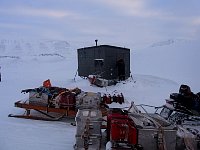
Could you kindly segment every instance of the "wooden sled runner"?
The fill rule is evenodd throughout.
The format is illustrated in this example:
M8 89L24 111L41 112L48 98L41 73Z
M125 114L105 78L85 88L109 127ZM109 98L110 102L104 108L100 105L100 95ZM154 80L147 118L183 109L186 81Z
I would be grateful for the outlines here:
M53 108L46 106L42 106L30 104L25 101L18 101L16 102L15 103L15 107L16 107L20 108L25 109L25 113L21 115L17 115L9 114L8 117L22 118L27 119L43 120L48 121L58 121L64 118L65 117L73 117L73 119L76 115L76 113L77 111L70 106L69 106L65 108ZM31 114L31 110L32 112L33 110L41 114L41 116L37 115L35 115Z

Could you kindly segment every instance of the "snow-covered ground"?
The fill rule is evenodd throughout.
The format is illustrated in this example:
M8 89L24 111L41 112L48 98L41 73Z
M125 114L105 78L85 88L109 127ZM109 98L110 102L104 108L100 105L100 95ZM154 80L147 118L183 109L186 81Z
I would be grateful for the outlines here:
M39 40L0 39L0 63L1 67L2 81L0 84L0 98L1 102L0 107L0 150L9 150L13 149L18 150L42 150L46 149L53 150L60 150L73 149L73 145L75 141L75 133L76 127L70 125L70 123L62 122L50 122L10 118L9 119L8 114L22 114L24 110L14 107L14 102L21 99L25 99L28 95L21 94L21 90L29 88L41 87L43 80L50 79L53 86L57 86L69 88L73 88L78 87L84 91L90 91L113 94L114 93L123 93L128 104L129 102L133 101L137 104L146 104L159 106L166 102L163 100L168 97L171 92L178 92L179 84L188 84L194 93L199 92L200 71L198 65L198 61L200 54L200 41L184 40L167 40L162 42L158 42L151 45L146 45L139 49L136 47L131 48L131 68L133 79L129 79L125 82L110 87L102 88L91 86L88 81L78 77L74 79L77 69L77 62L76 49L81 48L65 41Z

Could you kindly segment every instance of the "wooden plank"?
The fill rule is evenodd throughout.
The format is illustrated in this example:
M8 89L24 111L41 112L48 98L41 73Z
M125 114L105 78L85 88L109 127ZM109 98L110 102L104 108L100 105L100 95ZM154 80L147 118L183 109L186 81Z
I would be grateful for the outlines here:
M65 114L67 116L74 116L74 118L76 114L76 110L70 110L70 107L65 108L67 109L61 108L54 108L42 106L29 104L22 101L19 101L15 102L15 107L24 108L22 109L31 110L31 109L36 110L50 112L60 113L61 114Z

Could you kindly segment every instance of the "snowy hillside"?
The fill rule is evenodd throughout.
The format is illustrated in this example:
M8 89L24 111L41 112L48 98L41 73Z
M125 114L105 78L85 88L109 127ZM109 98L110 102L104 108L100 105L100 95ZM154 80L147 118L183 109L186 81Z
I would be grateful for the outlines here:
M192 89L196 92L198 93L200 81L199 83L200 71L198 65L199 65L200 49L200 45L199 41L178 39L180 40L168 40L160 42L155 43L149 46L142 49L133 51L132 54L132 68L133 72L139 73L141 74L145 74L162 77L165 78L175 81L179 84L183 84L182 83L190 85Z
M195 92L198 92L199 88L198 86L199 82L200 72L197 68L200 51L198 51L200 44L195 41L182 41L176 40L165 42L159 42L141 49L131 48L131 68L133 76L133 79L129 79L125 82L119 83L115 86L111 86L106 88L101 88L90 85L88 81L78 77L74 78L77 68L77 61L76 50L72 45L65 41L39 40L6 40L2 39L0 43L0 61L2 77L2 81L0 84L1 103L0 108L0 140L1 150L9 150L13 149L18 150L41 150L45 149L52 150L60 150L73 149L75 130L76 128L65 122L47 122L10 118L6 117L11 113L16 114L22 114L23 110L14 107L14 102L24 99L28 96L21 93L21 90L29 88L33 88L41 86L43 81L47 79L51 80L53 86L57 86L69 88L73 88L78 87L84 91L90 91L113 94L114 93L123 93L127 101L125 105L129 105L129 102L133 101L137 104L148 104L158 106L162 105L171 92L177 92L181 83L188 83Z

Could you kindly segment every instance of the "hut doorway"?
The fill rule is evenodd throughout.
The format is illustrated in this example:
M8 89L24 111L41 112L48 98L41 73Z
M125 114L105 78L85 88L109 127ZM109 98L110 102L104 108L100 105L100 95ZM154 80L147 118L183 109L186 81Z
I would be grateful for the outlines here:
M123 59L119 59L116 64L117 64L118 76L119 81L121 81L125 80L125 63Z

